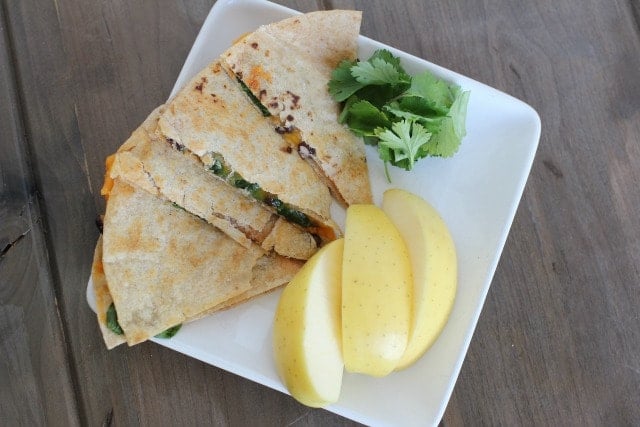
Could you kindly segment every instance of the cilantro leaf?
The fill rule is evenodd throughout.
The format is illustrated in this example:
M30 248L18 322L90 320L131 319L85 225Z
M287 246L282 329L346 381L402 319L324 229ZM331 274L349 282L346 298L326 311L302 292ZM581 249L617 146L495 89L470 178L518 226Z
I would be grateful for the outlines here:
M409 76L399 70L394 64L390 63L379 57L374 57L365 62L361 62L351 68L351 73L357 81L365 85L387 85L385 84L396 85L402 83L409 83L410 79Z
M344 60L339 64L337 68L332 71L331 79L328 84L329 88L329 92L335 101L340 102L344 101L360 89L366 85L357 81L355 77L351 73L351 68L358 62Z
M340 114L338 118L338 122L344 125L347 121L349 114L350 107L356 102L359 101L358 97L354 95L351 95L346 101Z
M362 136L376 136L376 128L385 128L391 126L391 122L384 113L369 102L365 100L359 100L348 104L348 109L345 105L346 117L345 121L353 132Z
M369 60L372 60L378 58L383 60L388 63L393 65L399 72L406 76L410 79L410 77L403 68L399 57L395 57L391 52L386 49L377 49L371 56Z
M398 117L407 118L418 121L424 124L435 121L437 121L440 115L431 109L424 99L419 97L401 97L398 101L394 101L388 104L383 107L384 110Z
M390 100L395 98L402 94L406 90L409 85L410 84L406 83L395 85L369 85L362 88L354 94L360 99L363 99L368 101L380 109Z
M427 70L421 74L413 77L410 88L406 91L408 96L414 96L422 98L428 104L430 108L439 113L446 115L453 102L453 95L448 84L444 81L436 77Z
M452 118L453 122L453 128L456 135L460 140L466 136L466 117L467 109L470 93L469 91L461 91L459 90L451 107L448 116Z
M429 149L429 155L445 157L450 157L454 155L459 148L462 139L466 134L465 124L466 118L466 110L470 93L466 91L458 94L447 116L441 118L438 132L434 134Z
M465 126L469 92L463 90L457 85L449 83L428 71L412 77L402 67L400 59L386 49L376 50L366 62L344 61L333 71L328 91L336 101L344 103L338 122L345 124L356 134L362 136L366 144L377 145L379 156L385 163L385 171L389 179L387 164L411 170L418 159L428 156L449 157L456 153L462 140L466 134Z
M454 129L453 120L449 117L444 117L441 122L440 130L435 134L434 134L427 149L428 155L442 157L452 157L457 151L460 144L460 140L457 136Z
M448 112L448 108L443 110L429 100L425 98L417 96L403 96L398 101L400 108L413 112L424 117L436 117L444 115Z
M357 92L359 98L368 100L375 105L382 106L388 99L399 95L410 86L411 78L401 66L399 58L394 57L388 50L377 50L366 62L348 61L343 61L333 70L329 86L329 92L335 101L342 102ZM375 86L374 90L367 90L369 86Z
M385 128L380 128L376 129L376 134L379 139L378 145L379 153L383 159L388 161L394 165L402 167L406 170L411 170L416 160L422 157L426 156L427 152L424 146L430 141L432 134L429 132L420 124L410 120L402 119L404 120L392 124L391 129Z
M388 112L399 118L408 119L408 120L417 121L423 118L421 115L402 109L397 101L389 104L384 105L383 109Z

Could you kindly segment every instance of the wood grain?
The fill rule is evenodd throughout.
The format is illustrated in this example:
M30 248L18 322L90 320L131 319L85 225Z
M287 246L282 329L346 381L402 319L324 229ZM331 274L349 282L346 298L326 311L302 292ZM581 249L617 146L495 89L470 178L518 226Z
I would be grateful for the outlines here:
M0 418L3 425L76 425L78 417L72 374L67 359L67 349L49 268L38 201L28 164L20 112L21 106L16 92L10 38L5 22L4 8L0 8L0 115L2 122L0 129L0 228Z
M450 424L468 423L477 418L489 424L521 425L565 423L573 425L632 425L639 421L640 359L640 320L637 307L640 302L640 224L638 220L640 169L640 85L635 70L640 70L639 30L627 3L589 2L579 9L567 1L546 5L534 1L506 5L494 2L484 2L484 22L467 21L464 26L474 33L486 33L488 45L482 50L493 59L481 79L529 102L540 112L544 129L535 163L482 316L445 419ZM487 396L478 401L472 396Z
M540 114L544 129L536 159L475 334L443 421L444 425L634 425L640 422L640 194L640 7L636 2L613 0L511 2L502 0L444 2L409 0L403 2L330 0L313 2L291 0L279 3L304 11L326 8L355 8L363 10L363 34L496 87L531 104ZM0 419L28 424L217 425L351 425L355 424L323 410L309 410L289 397L151 343L106 352L84 294L97 232L93 222L105 206L99 195L106 156L115 150L151 109L165 100L211 4L212 0L140 2L84 0L2 2L2 40L0 52L0 188L0 353Z

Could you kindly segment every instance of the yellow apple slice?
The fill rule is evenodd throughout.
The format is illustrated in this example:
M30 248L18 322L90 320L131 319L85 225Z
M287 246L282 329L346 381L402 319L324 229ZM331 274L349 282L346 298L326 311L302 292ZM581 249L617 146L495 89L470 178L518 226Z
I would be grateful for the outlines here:
M435 209L423 199L404 190L392 189L385 192L383 196L382 208L397 228L407 244L411 261L414 284L413 317L411 331L407 348L398 365L398 369L405 368L417 360L434 342L444 327L452 309L457 287L457 260L455 246L447 226Z
M348 371L366 374L379 377L386 375L394 369L405 351L410 327L412 288L411 269L407 248L398 231L384 212L375 205L352 205L347 209L342 274L342 344L345 367Z
M337 401L340 393L344 366L341 351L341 335L340 288L343 247L343 239L338 239L321 248L300 270L282 292L275 314L273 343L275 360L278 372L286 387L294 398L305 405L313 407L321 407Z

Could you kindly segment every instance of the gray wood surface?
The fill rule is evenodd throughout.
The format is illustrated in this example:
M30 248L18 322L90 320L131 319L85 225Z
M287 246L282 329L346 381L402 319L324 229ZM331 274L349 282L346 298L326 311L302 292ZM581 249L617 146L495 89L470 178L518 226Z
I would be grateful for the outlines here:
M21 115L23 112L16 86L16 76L12 67L15 53L11 50L10 35L5 24L4 10L0 8L0 118L0 217L0 423L6 425L41 425L47 423L53 425L74 425L78 416L74 386L73 367L70 362L63 323L56 304L56 288L52 280L43 226L44 221L39 206L39 194L33 182Z
M638 425L640 421L640 105L640 4L635 1L609 0L465 1L291 1L280 3L304 11L328 8L356 8L364 11L363 34L493 86L527 102L539 112L544 128L535 162L466 359L443 420L444 425ZM0 424L107 425L353 425L328 411L308 409L284 395L151 343L106 351L84 295L97 231L93 220L105 207L100 195L105 157L116 149L154 106L165 100L213 1L2 0L0 14Z

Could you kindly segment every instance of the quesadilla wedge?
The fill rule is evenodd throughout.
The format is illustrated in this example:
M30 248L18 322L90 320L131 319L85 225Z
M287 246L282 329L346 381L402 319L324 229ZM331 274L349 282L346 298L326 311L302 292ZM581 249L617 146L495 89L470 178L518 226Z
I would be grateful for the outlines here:
M254 242L261 246L265 251L275 250L278 254L297 259L308 259L317 249L317 242L310 233L284 220L259 202L224 182L205 169L201 161L187 150L178 151L162 136L157 132L157 121L164 107L160 107L151 113L145 121L117 151L110 169L110 178L121 179L132 185L172 202L217 227L243 246L248 247Z
M116 333L108 327L107 313L110 306L113 302L106 279L102 262L102 237L99 237L97 242L93 260L91 278L95 296L96 308L96 312L100 329L102 333L103 339L108 349L111 349L120 344L126 342L124 335Z
M222 64L229 73L240 81L273 117L279 121L278 131L287 134L287 142L323 177L337 199L345 205L357 203L371 203L371 191L363 141L338 122L339 106L331 97L327 87L333 69L342 59L353 60L356 56L357 40L361 16L360 12L335 10L323 12L315 12L290 18L277 23L259 27L256 31L244 37L220 56Z
M217 308L222 308L272 288L288 282L302 262L275 255L265 255L260 247L254 244L247 248L239 244L218 229L199 218L147 192L115 179L109 198L104 219L102 258L104 277L117 314L117 320L129 345L139 343L171 327L196 318Z
M179 148L188 150L200 158L213 175L232 186L241 189L287 220L320 237L321 241L329 241L341 235L340 229L330 217L331 196L328 190L313 171L274 130L277 126L258 111L234 79L223 71L218 61L214 61L191 80L166 106L158 122L159 131Z
M291 280L301 266L301 262L272 254L260 257L252 270L251 287L242 293L201 313L186 319L183 323L194 321L218 311L226 310L255 297L270 292ZM124 332L117 321L117 312L111 296L104 272L102 261L102 237L98 238L95 250L91 277L95 298L98 323L107 349L111 349L127 341ZM109 319L109 310L114 310L114 319ZM116 325L108 323L116 321ZM115 333L115 329L123 333Z

